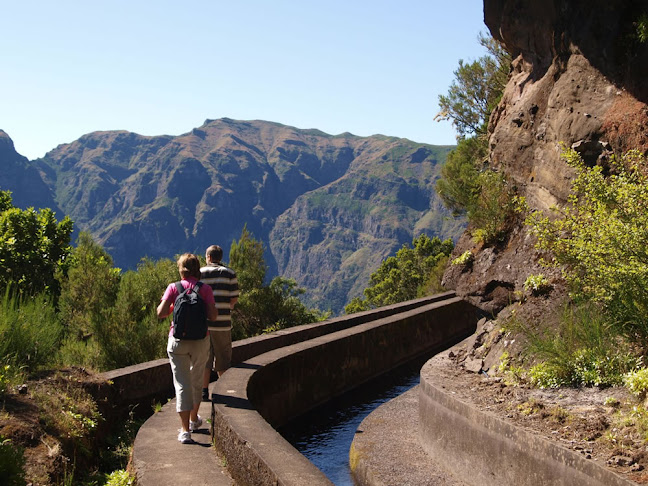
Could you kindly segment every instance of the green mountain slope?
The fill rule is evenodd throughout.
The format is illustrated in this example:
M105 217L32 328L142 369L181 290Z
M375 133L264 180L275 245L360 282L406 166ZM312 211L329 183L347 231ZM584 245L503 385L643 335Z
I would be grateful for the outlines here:
M147 137L123 131L89 133L71 144L61 145L39 160L28 163L41 168L42 182L52 191L54 203L74 220L79 229L89 231L110 252L118 266L133 268L142 257L170 257L185 251L202 253L209 244L218 243L228 252L231 241L238 238L244 225L266 245L270 273L291 277L308 289L307 299L322 308L339 312L345 303L365 287L369 275L385 257L421 232L446 238L459 236L461 225L450 218L432 189L440 166L451 147L437 147L386 136L359 137L349 134L331 136L317 130L302 130L275 123L260 121L238 121L226 119L212 120L184 135Z

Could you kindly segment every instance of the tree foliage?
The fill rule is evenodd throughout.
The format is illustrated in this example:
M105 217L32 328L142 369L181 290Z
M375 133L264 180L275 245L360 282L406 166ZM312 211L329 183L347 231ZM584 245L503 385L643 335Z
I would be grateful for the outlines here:
M94 241L89 233L81 232L76 243L76 247L72 250L68 263L67 277L62 278L60 303L59 304L61 320L66 324L67 336L75 340L84 340L93 334L94 329L104 324L108 316L108 312L114 304L118 290L121 276L120 269L113 267L113 261L111 257L102 247Z
M162 259L155 261L144 258L138 265L137 270L132 270L123 274L115 302L108 319L103 325L95 328L96 338L102 350L102 360L104 369L112 369L164 357L166 353L166 343L169 330L170 319L159 321L156 314L156 308L167 285L180 279L175 261L168 259Z
M633 339L638 339L647 351L648 343L648 178L645 174L646 160L638 151L631 151L620 159L611 159L609 176L602 166L587 167L575 150L563 150L563 158L577 171L567 205L562 208L555 208L551 218L538 211L533 213L526 219L538 237L537 247L550 253L548 263L562 266L563 274L575 297L600 303L620 330Z
M489 116L500 100L507 81L512 57L491 37L481 35L479 39L481 45L487 49L488 54L469 64L460 59L458 68L454 71L455 79L449 88L448 95L439 95L439 103L441 110L436 119L451 120L461 138L474 135L483 137L486 133Z
M53 211L47 208L37 211L33 208L22 210L13 206L10 191L0 191L0 284L3 289L12 284L18 292L31 295L46 291L57 299L59 292L59 286L55 276L64 263L71 249L70 238L73 228L73 223L67 216L59 223L55 218Z
M241 293L232 315L233 327L233 338L238 339L252 336L271 331L314 322L324 319L325 315L316 310L307 308L298 297L305 292L294 280L276 276L268 285L264 285L267 268L263 255L264 251L263 243L257 239L244 227L240 239L232 242L230 253L230 265L236 271Z
M508 185L505 175L487 167L488 145L486 136L489 116L501 98L508 76L511 60L509 55L493 38L481 36L480 43L487 48L489 54L469 64L460 61L447 96L439 96L441 111L436 118L451 120L460 135L456 149L449 153L436 186L437 191L445 206L452 210L455 216L466 215L473 228L473 236L484 243L492 243L500 240L513 214L511 202L514 192Z
M267 270L267 266L263 257L264 251L263 243L259 240L255 240L245 225L238 241L234 240L231 245L230 250L230 264L237 273L237 277L240 288L244 291L249 291L263 287Z
M393 256L389 257L383 261L378 269L370 277L369 287L364 290L364 299L359 297L354 298L344 309L347 314L375 308L421 297L428 293L441 290L440 282L443 269L454 246L451 240L442 241L437 237L430 238L424 234L413 239L411 248L406 244Z

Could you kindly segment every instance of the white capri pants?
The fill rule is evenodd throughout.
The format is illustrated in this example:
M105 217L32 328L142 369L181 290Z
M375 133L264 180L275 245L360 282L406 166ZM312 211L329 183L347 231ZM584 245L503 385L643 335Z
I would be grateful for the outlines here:
M170 360L177 402L176 407L177 412L189 411L202 401L202 384L204 371L209 357L210 347L210 339L208 334L203 340L181 340L169 335L167 347L167 352Z

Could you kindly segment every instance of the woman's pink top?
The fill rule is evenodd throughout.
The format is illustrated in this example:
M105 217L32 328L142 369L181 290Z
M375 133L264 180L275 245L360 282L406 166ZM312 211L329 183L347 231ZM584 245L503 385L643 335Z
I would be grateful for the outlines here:
M207 306L214 306L215 304L213 293L210 285L203 283L200 289L199 294ZM160 301L169 301L174 303L179 294L174 282L169 284L164 293ZM198 281L195 277L189 277L180 281L184 289L193 288ZM171 336L173 332L173 321L171 324L169 335Z

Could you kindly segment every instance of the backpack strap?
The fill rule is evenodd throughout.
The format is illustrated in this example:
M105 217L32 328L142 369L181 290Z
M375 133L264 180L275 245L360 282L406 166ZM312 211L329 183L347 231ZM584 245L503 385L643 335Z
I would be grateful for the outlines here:
M185 291L184 287L182 285L181 281L175 282L175 284L178 294L180 294ZM203 283L199 281L194 285L195 286L191 289L197 294L198 294Z

